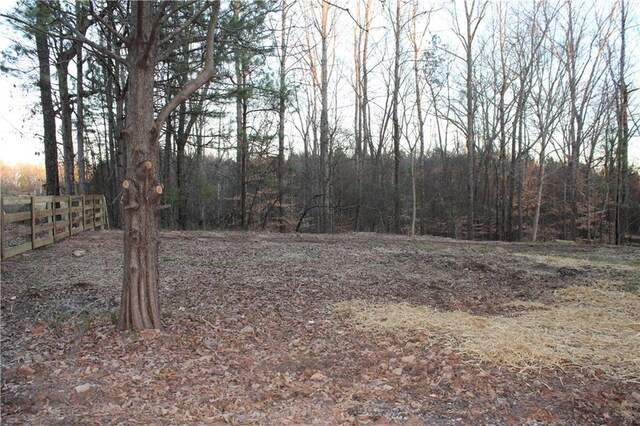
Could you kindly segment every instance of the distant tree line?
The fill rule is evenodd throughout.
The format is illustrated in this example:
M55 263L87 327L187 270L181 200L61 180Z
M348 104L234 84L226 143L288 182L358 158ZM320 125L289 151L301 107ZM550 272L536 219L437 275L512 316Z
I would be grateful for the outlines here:
M640 174L629 163L629 140L639 132L627 37L634 5L630 1L582 2L566 0L522 2L471 0L444 2L412 0L221 1L211 59L212 73L200 87L174 107L161 123L154 155L157 162L162 227L180 229L249 229L288 232L336 232L359 231L441 235L459 238L515 241L559 238L621 244L640 235ZM38 88L46 176L44 187L48 194L104 193L108 199L111 225L125 225L121 202L135 152L127 146L131 105L132 75L131 55L134 2L22 0L5 20L16 29L16 45L4 52L3 70L27 75L24 83ZM155 27L158 47L153 65L152 107L159 117L176 96L202 73L212 1L153 2L152 15L163 22Z

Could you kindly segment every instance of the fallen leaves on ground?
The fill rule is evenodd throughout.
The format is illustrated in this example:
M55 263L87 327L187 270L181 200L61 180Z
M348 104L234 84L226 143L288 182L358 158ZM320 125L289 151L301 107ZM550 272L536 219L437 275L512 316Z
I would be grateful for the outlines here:
M634 261L639 249L550 244L467 243L438 238L356 234L322 236L208 232L169 232L162 235L160 265L163 329L124 334L114 329L122 277L122 233L112 231L87 233L2 263L2 424L219 424L342 424L346 423L501 424L631 424L640 422L640 383L619 380L603 370L584 371L576 367L529 369L522 370L487 361L480 363L446 345L430 330L363 329L330 307L355 298L378 303L403 303L478 316L512 315L551 303L557 291L604 281L618 283L622 290L637 279ZM581 259L575 262L544 262L545 256ZM630 267L608 268L607 259ZM79 250L86 252L81 258L72 255Z

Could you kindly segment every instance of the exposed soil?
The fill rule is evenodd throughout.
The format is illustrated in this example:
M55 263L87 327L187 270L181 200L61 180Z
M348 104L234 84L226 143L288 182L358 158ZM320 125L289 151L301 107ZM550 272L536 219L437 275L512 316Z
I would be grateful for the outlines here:
M537 244L471 243L440 238L357 234L322 236L208 232L164 232L160 252L161 300L165 327L161 332L121 333L114 329L122 277L122 233L116 231L88 232L60 243L8 259L2 265L2 424L91 424L342 424L346 423L467 424L640 424L640 381L614 377L603 371L572 367L521 370L476 360L447 346L434 331L363 328L332 307L335 303L354 299L381 302L400 302L485 315L508 315L518 307L512 301L549 302L555 289L608 282L630 292L640 288L640 249L554 243Z

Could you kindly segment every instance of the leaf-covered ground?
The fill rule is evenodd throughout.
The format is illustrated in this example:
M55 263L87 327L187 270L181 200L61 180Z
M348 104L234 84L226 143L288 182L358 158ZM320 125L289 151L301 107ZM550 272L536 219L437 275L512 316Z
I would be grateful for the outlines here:
M444 312L458 310L477 315L509 315L515 300L548 303L556 289L610 282L623 291L636 291L640 285L640 249L551 243L541 244L470 243L437 238L354 234L325 236L206 232L163 233L160 256L161 296L165 328L161 332L121 333L114 329L122 277L122 233L115 231L85 233L64 242L6 260L2 265L2 424L88 424L369 424L640 424L640 382L615 377L602 370L571 366L521 369L477 360L446 343L436 331L364 327L343 311L335 309L337 303L352 300L429 306Z

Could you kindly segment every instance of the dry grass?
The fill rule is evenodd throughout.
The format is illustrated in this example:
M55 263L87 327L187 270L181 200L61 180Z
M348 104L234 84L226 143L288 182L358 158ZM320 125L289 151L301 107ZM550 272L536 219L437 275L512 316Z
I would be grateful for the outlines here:
M614 263L599 259L586 259L564 256L543 255L535 254L528 254L520 253L515 255L517 256L527 258L539 263L560 268L573 268L598 267L608 267L622 271L636 271L640 270L637 266L620 263Z
M414 306L407 304L394 304L374 303L358 300L339 303L336 308L341 312L349 312L356 323L369 327L400 328L414 330L427 329L439 334L458 351L485 362L492 362L520 368L535 368L575 366L592 371L600 369L620 379L628 381L640 381L640 297L632 294L608 289L588 287L570 287L553 293L554 302L546 306L533 302L514 301L510 306L526 309L514 316L480 316L458 311L442 312L426 306Z

